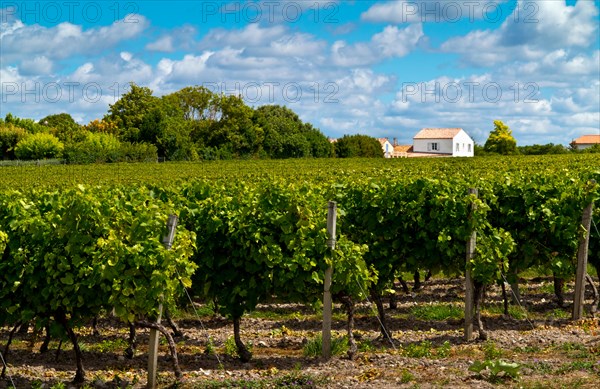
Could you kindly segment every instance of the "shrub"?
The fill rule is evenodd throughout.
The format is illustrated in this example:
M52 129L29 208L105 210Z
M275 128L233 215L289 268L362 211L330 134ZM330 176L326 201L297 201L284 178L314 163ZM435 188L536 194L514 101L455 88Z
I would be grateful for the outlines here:
M21 140L27 136L27 133L25 129L16 126L12 124L7 124L0 126L0 159L15 159L14 148Z
M335 155L339 158L365 157L374 158L379 157L379 158L383 157L383 151L381 145L377 139L366 135L354 134L356 135L344 135L342 138L338 139L334 146L335 150Z
M106 162L115 162L121 159L121 144L117 137L111 134L93 133L87 133L84 141L75 143L68 145L65 151L65 159L70 163L83 163Z
M94 163L117 162L127 161L128 162L148 162L157 160L157 150L156 146L146 143L138 143L120 142L115 135L103 133L93 133L87 132L83 141L72 143L66 146L64 154L68 163Z
M62 155L64 145L59 140L59 139L52 135L47 133L35 133L27 136L17 143L14 149L15 156L20 159L35 159L58 158Z
M155 162L158 157L157 147L155 145L148 143L135 143L123 142L121 146L121 160L129 162Z

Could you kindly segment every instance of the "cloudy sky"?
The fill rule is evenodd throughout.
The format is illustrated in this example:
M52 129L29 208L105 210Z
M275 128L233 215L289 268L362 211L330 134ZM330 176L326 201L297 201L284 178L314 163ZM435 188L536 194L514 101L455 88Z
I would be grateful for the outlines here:
M411 143L412 136L422 127L462 127L479 143L484 143L495 119L507 122L520 145L549 142L566 144L581 134L600 134L600 83L599 0L497 0L472 0L320 1L316 0L212 1L1 1L0 6L0 117L9 113L38 120L49 114L68 112L81 124L102 116L131 82L151 88L158 96L192 85L202 85L216 92L241 94L249 105L285 104L331 137L357 133L398 139L399 143Z

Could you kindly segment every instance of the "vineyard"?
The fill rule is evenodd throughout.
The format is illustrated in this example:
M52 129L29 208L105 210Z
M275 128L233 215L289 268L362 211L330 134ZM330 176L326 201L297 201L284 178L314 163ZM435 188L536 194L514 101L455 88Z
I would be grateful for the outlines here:
M582 211L600 198L600 164L594 155L458 159L227 161L196 163L18 166L0 168L0 351L5 361L0 387L50 387L69 382L86 387L142 387L146 382L148 328L161 332L159 385L166 387L359 387L422 386L483 387L497 383L529 387L593 386L600 377L598 330L596 285L600 268L600 208L595 207L589 235L589 272L595 282L586 287L585 320L570 321L578 248L587 231L582 226ZM334 357L330 362L319 358L324 272L333 265ZM474 281L475 338L467 341L463 337L466 271ZM336 201L338 212L335 250L327 249L327 201ZM169 249L161 241L170 214L179 217L173 244ZM476 235L474 251L467 262L469 240Z

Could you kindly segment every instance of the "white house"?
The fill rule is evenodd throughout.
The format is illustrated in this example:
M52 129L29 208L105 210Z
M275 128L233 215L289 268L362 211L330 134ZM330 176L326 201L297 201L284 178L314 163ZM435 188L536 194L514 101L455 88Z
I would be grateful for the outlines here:
M384 157L387 158L391 158L394 151L394 148L387 138L377 138L380 143L382 147L384 153Z
M468 134L462 128L424 128L413 137L413 153L423 153L445 155L456 157L474 157L474 142Z
M572 148L579 150L582 150L591 147L596 144L600 144L600 135L584 135L572 141L571 144Z

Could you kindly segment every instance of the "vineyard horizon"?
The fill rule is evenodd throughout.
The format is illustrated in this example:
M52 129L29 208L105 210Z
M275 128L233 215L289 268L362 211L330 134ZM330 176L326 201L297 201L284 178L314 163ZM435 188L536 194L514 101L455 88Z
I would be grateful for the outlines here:
M488 178L490 174L511 173L527 174L553 171L555 164L562 168L581 170L600 170L600 161L592 154L570 154L566 155L523 156L487 156L471 158L428 158L406 159L356 158L342 159L320 158L271 160L259 159L188 162L146 162L99 164L26 164L14 166L0 166L0 188L23 189L33 186L62 186L70 184L87 184L92 185L115 184L152 184L193 179L213 179L243 177L260 179L276 177L284 178L295 175L304 180L343 177L357 174L363 176L373 175L379 177L381 168L387 174L422 174L424 179L434 174L452 175L454 173L481 173L483 177L477 177L473 174L466 174L473 184L477 184L478 178Z

